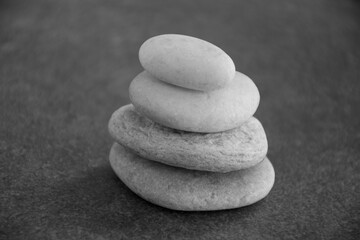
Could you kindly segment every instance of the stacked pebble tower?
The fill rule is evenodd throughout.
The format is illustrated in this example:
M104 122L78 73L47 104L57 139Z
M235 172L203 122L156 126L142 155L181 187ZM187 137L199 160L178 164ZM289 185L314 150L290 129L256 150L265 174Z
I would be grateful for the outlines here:
M236 208L252 204L264 198L270 191L274 183L275 173L272 165L266 156L268 147L265 133L261 124L253 115L258 107L260 96L257 88L251 79L235 70L235 66L231 58L221 49L208 42L188 36L173 34L167 34L151 38L142 45L139 52L139 59L145 71L139 74L130 84L129 93L131 104L122 107L113 113L109 123L109 132L116 142L110 152L110 164L117 175L133 192L152 203L171 209L189 211L204 211Z

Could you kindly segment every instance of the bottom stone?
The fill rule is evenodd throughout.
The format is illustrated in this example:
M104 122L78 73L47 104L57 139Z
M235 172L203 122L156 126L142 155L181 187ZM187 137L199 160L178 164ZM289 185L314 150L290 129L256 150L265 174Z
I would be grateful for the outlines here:
M157 205L175 210L192 211L205 211L237 208L252 204L266 197L274 184L275 176L273 166L267 158L257 165L253 167L233 172L223 173L209 172L185 169L166 165L145 159L136 155L130 150L116 143L114 143L110 152L110 163L117 176L135 193L145 199Z

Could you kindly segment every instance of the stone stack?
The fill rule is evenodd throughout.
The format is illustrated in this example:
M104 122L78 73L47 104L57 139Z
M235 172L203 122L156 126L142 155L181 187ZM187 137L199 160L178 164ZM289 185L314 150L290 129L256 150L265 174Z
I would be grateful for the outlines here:
M274 183L275 174L272 165L266 156L268 147L265 133L261 124L253 115L258 107L260 96L257 88L250 78L236 70L233 61L224 51L208 42L184 35L168 34L151 38L142 45L139 52L140 61L145 70L132 81L129 88L131 104L122 107L113 113L109 123L109 132L116 142L110 152L110 164L117 175L133 192L152 203L175 210L196 211L218 210L236 208L252 204L264 198L270 191Z

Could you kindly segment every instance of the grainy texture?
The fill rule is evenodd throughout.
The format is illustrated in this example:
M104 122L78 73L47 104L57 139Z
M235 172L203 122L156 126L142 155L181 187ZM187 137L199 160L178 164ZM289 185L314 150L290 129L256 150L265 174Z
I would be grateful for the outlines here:
M235 74L235 66L232 60L224 51L212 44L203 40L189 36L174 34L164 34L149 39L144 42L140 48L139 53L139 59L145 70L158 79L174 85L196 90L207 91L219 89L230 83L233 79Z
M131 101L135 107L140 113L158 123L171 128L193 132L204 132L204 133L225 131L240 126L254 114L259 104L260 98L258 89L252 80L242 73L236 72L234 79L227 85L223 88L208 92L193 90L180 87L158 80L147 72L145 71L134 78L129 87L129 96Z
M360 209L360 147L359 97L360 87L360 2L355 0L272 0L234 1L186 0L181 1L91 0L0 0L0 239L22 240L57 239L241 239L357 239L359 235ZM276 172L275 186L265 199L251 206L228 211L193 213L171 211L146 202L131 192L116 176L109 165L108 156L113 140L108 134L107 125L111 114L121 106L129 103L128 88L130 81L142 70L137 55L143 41L153 36L170 32L186 34L210 41L230 54L238 70L250 76L258 86L261 96L261 102L255 115L263 124L269 143L268 155Z
M130 150L116 143L115 143L110 152L110 162L113 169L120 179L134 192L145 199L153 203L170 209L186 211L205 211L231 209L246 206L254 203L266 197L273 186L275 177L274 170L270 162L267 158L256 166L242 170L225 173L220 173L190 170L166 165L139 157Z
M263 128L261 124L256 118L252 117L240 127L220 133L196 133L180 131L168 128L160 125L143 116L135 111L134 107L130 104L122 107L114 112L109 122L109 131L112 136L118 143L131 149L139 155L145 158L157 161L174 166L197 170L220 172L227 172L241 169L253 166L263 160L266 155L268 147L266 136Z

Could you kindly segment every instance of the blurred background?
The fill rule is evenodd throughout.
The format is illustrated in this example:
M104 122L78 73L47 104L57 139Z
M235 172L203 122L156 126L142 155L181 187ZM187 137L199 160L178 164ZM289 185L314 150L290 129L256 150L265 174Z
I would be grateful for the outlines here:
M216 239L357 239L360 226L360 95L360 2L355 0L301 0L246 1L226 0L222 1L108 0L0 0L0 227L0 239ZM107 131L107 123L113 111L129 102L128 93L129 82L143 70L138 59L138 49L147 38L164 33L179 33L204 39L220 47L232 57L238 71L250 76L258 86L261 96L260 105L255 116L262 122L268 137L270 158L274 165L276 176L275 186L267 198L252 206L235 210L205 213L174 212L151 204L134 195L113 173L108 163L108 154L112 141Z

